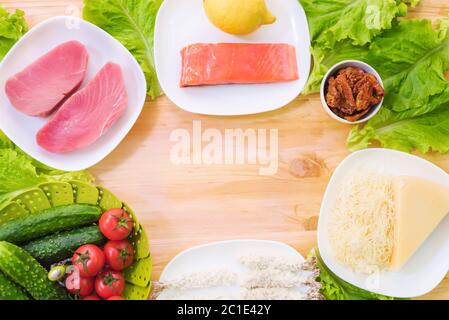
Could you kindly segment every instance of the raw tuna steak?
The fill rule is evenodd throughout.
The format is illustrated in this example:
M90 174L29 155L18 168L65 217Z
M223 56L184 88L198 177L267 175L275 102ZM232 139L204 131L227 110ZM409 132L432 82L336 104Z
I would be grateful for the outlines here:
M37 134L37 142L40 146L48 151L56 153L63 153L73 151L90 145L103 135L124 113L127 107L128 99L120 66L113 63L107 63L89 83L86 87L82 89L69 98L61 107L54 116Z
M197 44L191 45L183 49L181 53L182 57L182 71L180 87L207 85L232 84L250 84L269 83L291 81L298 79L298 70L296 58L296 51L295 47L285 44L250 44L228 43L222 43L218 44Z
M49 114L63 102L63 101L77 90L84 79L88 60L88 54L84 45L77 41L71 41L60 45L49 52L40 58L20 72L9 79L6 84L5 91L12 105L18 110L30 116L45 116Z

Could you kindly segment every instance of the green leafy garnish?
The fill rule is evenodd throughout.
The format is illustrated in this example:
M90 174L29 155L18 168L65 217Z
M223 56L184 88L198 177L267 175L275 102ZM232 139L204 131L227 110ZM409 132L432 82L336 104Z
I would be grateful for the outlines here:
M44 176L40 176L36 171L36 167L32 165L32 161L28 157L18 153L12 149L0 149L0 194L4 194L10 192L29 186L33 186L46 181Z
M431 20L403 20L395 27L375 39L369 48L365 60L378 70L384 81L386 92L384 107L381 112L363 127L359 126L353 128L348 141L348 146L353 150L369 147L375 140L384 147L397 149L409 152L416 149L424 154L431 150L444 153L449 151L449 82L445 77L445 72L449 70L449 19L440 21L437 29L433 29Z
M27 23L24 18L24 12L20 10L16 10L15 13L9 13L0 6L0 60L2 60L9 50L20 38L28 29Z
M29 156L11 142L1 130L0 133L0 202L9 198L9 194L19 190L30 188L44 182L59 181L63 182L73 180L84 181L90 183L94 181L93 176L86 171L65 172L53 169L37 161Z
M338 42L349 38L354 45L364 45L368 43L376 36L386 29L390 29L392 25L392 20L399 15L404 16L407 11L407 5L402 1L384 0L300 0L306 12L310 26L311 38L313 45L322 48L331 48Z
M317 258L317 267L321 273L317 279L317 280L322 286L320 293L328 300L394 300L395 298L382 295L367 291L354 286L341 279L332 272L325 264L319 254L318 250L314 250L310 255Z
M148 89L148 94L153 100L161 95L162 91L157 78L155 68L153 48L154 40L154 27L157 13L163 0L84 0L83 18L103 29L114 37L124 45L136 58L144 72L146 77Z
M307 14L311 33L314 67L306 88L305 93L318 92L323 78L330 67L343 60L352 59L365 61L376 69L383 79L386 95L383 107L379 113L365 125L354 127L348 139L348 146L352 151L378 145L408 152L415 150L425 153L431 151L444 153L449 152L449 82L447 77L449 69L449 19L440 20L435 29L431 21L416 19L399 21L397 17L406 15L407 5L415 6L419 0L398 1L388 0L339 0L335 1L309 0L300 0Z
M366 46L354 46L351 41L346 39L335 44L332 49L325 49L318 47L311 47L314 63L313 68L308 80L304 93L307 94L319 92L322 80L330 68L337 63L342 61L351 59L354 60L365 60L367 55L368 47Z
M345 59L359 59L359 52L360 47L368 44L385 30L390 29L397 17L407 15L407 5L415 6L420 0L408 0L404 1L384 0L300 0L308 19L311 36L314 65L313 71L305 90L305 94L319 91L321 81L328 69L335 63Z

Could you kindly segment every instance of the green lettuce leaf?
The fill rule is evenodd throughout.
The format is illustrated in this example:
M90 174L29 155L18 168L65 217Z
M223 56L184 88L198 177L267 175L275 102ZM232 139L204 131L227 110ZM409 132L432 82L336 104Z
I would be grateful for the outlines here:
M395 28L386 32L372 43L366 60L375 67L383 79L386 91L385 106L396 112L407 112L408 116L414 116L430 112L449 101L449 83L443 74L449 69L449 20L440 20L440 28L434 31L431 20L404 20Z
M11 140L0 130L0 149L13 148L15 147Z
M378 70L384 81L386 92L386 97L382 111L364 126L358 126L354 127L349 137L348 146L353 150L369 147L374 143L379 143L384 147L397 149L409 152L415 149L424 153L431 150L444 153L449 151L449 82L445 77L445 73L449 68L449 19L440 20L438 29L432 28L432 22L428 20L403 20L394 28L375 39L371 45L365 60Z
M364 127L357 127L352 130L348 139L348 147L352 150L358 150L370 147L377 143L386 148L395 149L407 152L411 152L416 150L424 154L430 151L445 153L449 152L449 103L430 113L415 117L405 118L400 114L384 109L371 121Z
M314 63L312 71L305 89L304 94L319 92L322 80L330 68L337 63L342 61L351 59L365 61L368 53L368 46L354 46L350 40L344 40L335 44L332 50L311 47Z
M63 182L73 180L83 181L89 183L93 183L94 179L92 175L86 171L67 172L56 170L47 166L32 158L12 143L2 131L0 131L0 199L4 196L12 192L33 187L40 183L52 181L59 181Z
M16 10L15 13L8 13L7 11L0 7L0 60L2 60L9 50L22 35L28 30L27 24L24 18L24 12L20 10Z
M29 157L23 155L12 149L0 149L0 195L28 187L33 186L46 181L45 177L38 174Z
M403 1L385 0L301 0L300 1L304 8L308 18L312 43L314 47L325 48L331 48L338 42L346 39L350 39L353 45L364 45L368 43L376 36L380 34L383 30L391 28L392 21L398 16L404 16L407 12L407 5ZM417 0L412 3L416 4Z
M153 100L161 95L162 91L158 81L155 69L153 46L154 42L154 27L157 13L163 0L84 0L83 18L103 29L114 37L124 45L135 57L139 63L145 74L148 87L148 94Z
M322 287L320 291L326 300L393 300L396 298L381 295L358 288L341 279L332 272L325 264L318 252L318 250L313 250L310 255L311 256L316 258L317 262L317 267L321 273L316 280L320 283Z
M312 51L314 66L308 82L304 91L305 94L319 92L321 82L324 76L332 65L346 59L362 59L369 43L377 36L394 25L397 17L407 15L407 5L414 6L418 4L419 0L398 1L388 0L300 0L307 14L312 43Z

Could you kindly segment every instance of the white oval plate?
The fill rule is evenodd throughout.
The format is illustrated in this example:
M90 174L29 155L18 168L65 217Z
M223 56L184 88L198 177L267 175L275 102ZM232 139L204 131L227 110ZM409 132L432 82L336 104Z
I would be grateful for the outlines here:
M299 259L303 260L303 257L293 248L283 243L265 240L233 240L229 241L217 242L190 248L177 255L165 268L160 277L160 281L164 282L178 277L182 274L207 271L210 270L219 270L226 269L232 272L238 273L245 272L244 267L240 264L239 259L242 255L253 254L260 254L291 259ZM225 288L194 289L196 293L201 296L214 296L214 294L221 295L224 293L232 295L238 293L239 288L235 287ZM159 295L158 300L164 300L166 295L164 291Z
M274 110L286 105L298 96L304 88L309 75L311 63L309 30L306 15L298 0L267 0L268 7L277 18L277 22L272 25L263 26L255 32L247 36L239 37L227 34L213 26L204 12L202 0L164 0L157 17L155 29L155 61L158 78L165 94L176 104L183 109L192 113L212 115L222 115L226 116L252 114ZM225 42L236 43L287 43L296 46L300 79L296 81L272 84L246 85L226 85L183 88L179 87L181 71L181 49L189 44L200 43L216 43Z
M338 276L344 280L356 286L372 292L395 297L405 298L421 296L433 290L442 280L449 269L449 216L447 216L426 241L421 246L402 269L396 272L382 272L377 275L369 276L355 273L348 268L342 265L332 256L327 234L328 217L339 187L347 174L358 168L366 168L389 174L414 176L424 178L449 187L449 175L437 166L421 158L409 154L387 149L369 149L354 153L345 159L338 167L332 177L325 193L321 208L318 226L318 246L322 257L327 266Z
M69 17L56 17L45 21L33 28L21 38L9 52L0 65L0 106L1 110L0 127L13 142L28 154L39 161L51 167L61 170L70 171L81 170L93 166L104 158L118 146L132 127L139 116L146 98L146 81L143 73L138 63L129 51L109 34L92 24L77 18ZM48 118L32 117L22 114L11 105L4 90L7 79L23 69L41 56L60 44L72 40L78 40L86 46L89 54L89 58L87 71L83 86L109 61L114 62L121 65L129 100L127 111L111 128L106 134L89 147L76 151L64 154L50 153L38 146L35 137L37 132L48 122Z

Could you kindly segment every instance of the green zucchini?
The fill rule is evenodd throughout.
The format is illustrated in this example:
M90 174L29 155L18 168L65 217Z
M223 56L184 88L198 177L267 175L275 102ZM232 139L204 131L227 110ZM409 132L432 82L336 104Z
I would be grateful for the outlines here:
M8 277L1 272L0 273L0 300L27 300L31 299L29 297L23 289L15 283L11 281Z
M47 266L64 260L72 256L76 249L81 246L87 244L95 244L101 246L104 242L105 239L101 232L97 226L90 226L59 233L35 240L22 246L22 247L42 264Z
M47 272L31 255L21 248L13 244L4 241L0 241L0 270L13 281L22 287L36 300L64 300L68 298L67 293L63 287L57 283L51 282L47 277Z
M101 209L97 207L88 205L80 205L61 206L47 209L38 213L34 214L10 221L0 226L0 241L7 241L15 244L19 244L55 233L87 225L94 222L98 221L101 215Z

